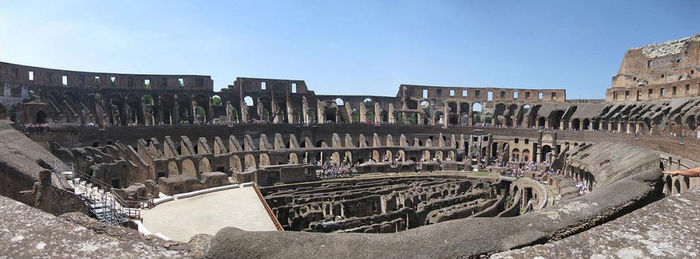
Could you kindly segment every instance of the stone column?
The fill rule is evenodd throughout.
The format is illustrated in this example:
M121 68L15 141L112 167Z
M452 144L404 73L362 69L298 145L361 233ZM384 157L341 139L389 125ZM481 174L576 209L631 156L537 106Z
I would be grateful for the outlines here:
M388 106L388 122L392 124L395 123L394 112L394 108L392 103L389 103Z
M374 104L374 122L375 124L379 124L382 122L382 118L381 113L382 110L379 103L375 101Z
M326 108L322 106L320 101L317 98L316 107L317 123L320 124L324 124L325 122L325 109L322 110L322 108Z
M205 113L206 118L205 122L207 123L211 123L213 120L213 116L214 112L213 111L213 107L211 103L211 95L208 100L207 104L206 115Z
M164 120L164 114L162 101L159 97L157 101L154 101L154 108L157 109L156 122L153 123L155 124L163 124Z
M360 118L360 122L363 123L367 123L366 108L364 102L360 102L359 108Z
M308 111L309 109L308 102L305 96L303 96L302 99L302 117L304 121L304 124L308 124L309 122L309 116Z
M443 104L443 116L442 121L443 119L443 123L442 127L444 128L447 128L449 121L449 106L447 101L444 101Z
M174 98L174 102L172 114L172 119L171 124L176 125L180 123L179 101L177 95L175 95Z
M191 101L191 107L189 115L189 120L190 124L196 123L195 122L195 116L196 112L197 102L192 99L190 99ZM206 115L205 116L206 118Z
M287 115L287 119L288 123L294 123L294 113L293 108L290 97L289 89L287 87L286 98L285 96Z

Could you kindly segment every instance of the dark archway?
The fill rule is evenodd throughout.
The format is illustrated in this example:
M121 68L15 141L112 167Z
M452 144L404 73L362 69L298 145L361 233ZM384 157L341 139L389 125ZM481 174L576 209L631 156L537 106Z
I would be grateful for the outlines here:
M48 116L47 115L44 111L40 111L36 113L36 118L35 122L38 123L46 123L48 122L47 119Z
M549 155L552 151L552 148L548 145L543 145L540 152L541 156L540 158L540 162L543 162L548 161L549 157Z

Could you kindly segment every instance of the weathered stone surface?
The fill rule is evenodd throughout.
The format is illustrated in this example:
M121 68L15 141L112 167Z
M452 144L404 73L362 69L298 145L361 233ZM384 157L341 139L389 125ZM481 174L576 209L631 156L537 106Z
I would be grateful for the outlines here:
M495 254L491 258L698 258L700 254L700 213L700 190L696 189L678 195L674 195L642 208L622 217L582 233L551 243Z
M8 198L0 196L0 255L12 258L44 257L59 258L77 257L82 258L145 258L182 257L186 256L185 252L169 250L137 238L130 234L128 229L115 229L111 227L104 227L88 228L62 219ZM104 230L103 234L92 229L99 229ZM123 238L118 237L124 232Z

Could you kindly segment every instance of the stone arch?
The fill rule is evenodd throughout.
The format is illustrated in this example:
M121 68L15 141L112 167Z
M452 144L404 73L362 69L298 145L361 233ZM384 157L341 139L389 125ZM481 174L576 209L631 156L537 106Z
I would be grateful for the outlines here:
M540 162L544 162L547 161L549 155L552 151L552 147L549 145L543 145L540 152L541 156L540 158Z
M233 173L238 173L242 172L243 168L240 157L236 155L231 155L229 159L229 161L230 171Z
M581 124L579 119L578 118L574 118L571 122L571 127L572 129L577 131L581 129Z
M464 103L460 103L459 108L460 106L460 112L459 116L460 124L465 124L469 123L469 115L471 108L469 103L465 102Z
M175 176L180 174L177 162L173 160L172 160L168 162L168 175L171 176Z
M245 105L249 107L255 106L254 105L255 103L253 98L250 96L245 96L243 99Z
M182 161L182 166L181 175L188 176L196 177L197 175L196 171L195 166L192 160L188 159L186 159Z
M681 182L679 178L673 180L673 187L672 194L677 194L681 193L682 189L681 186Z
M175 104L174 97L168 94L159 96L159 100L157 108L158 110L158 116L161 120L160 123L167 124L173 124L175 120L174 116L175 116L173 109Z
M458 105L457 102L449 102L448 105L449 110L448 115L448 123L451 125L458 125L459 123L459 115L457 112Z
M404 150L399 150L397 153L397 160L400 162L404 162L406 161L406 157L405 152Z
M204 157L198 162L199 173L211 172L211 165L208 158Z
M481 103L477 102L476 102L472 104L472 110L471 108L472 114L472 124L478 124L482 122L483 120L483 106Z
M516 161L520 161L520 150L517 148L513 148L511 152L512 155L511 156L512 160Z
M381 158L379 152L377 150L373 150L372 153L372 158L375 162L379 162Z
M430 161L432 159L431 154L429 150L424 150L422 153L422 159L426 161Z
M489 157L496 157L498 154L498 149L499 143L497 142L492 142L491 150L491 154L489 154Z
M246 170L250 169L254 169L257 168L255 157L251 154L248 154L244 156L245 168Z
M507 108L505 104L503 103L499 103L495 105L494 121L494 125L499 126L503 124L503 121L501 121L500 116L502 116L504 115Z
M690 130L694 130L698 127L697 126L696 122L695 117L696 116L690 115L688 116L687 116L685 124L687 125Z
M267 153L261 153L259 157L260 157L259 161L259 165L260 167L265 166L269 166L270 164L270 159Z
M522 161L528 162L528 160L529 162L531 157L530 153L530 150L528 149L523 149L522 154Z
M589 130L590 128L590 120L588 118L584 118L586 119L583 119L581 127L582 130Z
M295 153L291 153L289 154L288 163L291 164L299 164L299 160L297 154Z
M330 160L331 164L335 164L336 165L340 164L340 154L337 152L332 152Z
M537 127L540 128L544 128L545 126L546 120L544 116L540 116L537 121Z
M670 175L666 175L664 178L664 187L663 192L666 196L671 195L672 191L673 180L671 176Z
M384 156L385 160L392 161L394 160L393 154L391 150L386 150Z
M346 151L344 154L343 162L346 163L352 163L353 159L352 161L352 152L350 151Z

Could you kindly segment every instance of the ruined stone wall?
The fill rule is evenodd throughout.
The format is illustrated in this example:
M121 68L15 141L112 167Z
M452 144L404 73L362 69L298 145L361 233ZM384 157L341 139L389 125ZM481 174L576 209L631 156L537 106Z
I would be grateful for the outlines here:
M655 100L696 96L700 95L700 85L697 74L700 67L700 34L689 37L631 49L626 52L616 76L612 77L612 87L606 91L606 101L638 101Z

